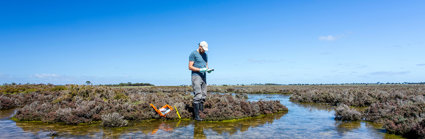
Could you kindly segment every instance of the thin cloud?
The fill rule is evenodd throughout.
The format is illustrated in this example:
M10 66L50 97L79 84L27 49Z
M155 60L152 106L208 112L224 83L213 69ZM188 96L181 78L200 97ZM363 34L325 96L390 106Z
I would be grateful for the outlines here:
M42 79L40 78L55 78L60 76L56 74L49 74L43 73L41 74L35 74L34 77Z
M372 75L385 76L389 76L404 75L410 73L409 71L392 72L390 71L379 71L377 72L372 72L368 74Z
M417 64L417 66L425 66L425 64Z
M319 36L319 38L318 39L322 41L333 41L337 39L337 37L332 35L328 35L326 36Z
M346 32L346 33L335 35L328 35L320 36L317 38L321 41L334 41L345 37L353 33L351 32Z
M248 59L248 62L253 63L259 64L270 63L275 63L283 61L281 60L266 59Z

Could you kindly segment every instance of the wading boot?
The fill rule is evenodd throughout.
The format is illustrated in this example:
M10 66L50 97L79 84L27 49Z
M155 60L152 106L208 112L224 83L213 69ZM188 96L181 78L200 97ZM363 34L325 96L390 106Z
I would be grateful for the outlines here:
M203 112L204 108L204 105L203 104L205 103L201 102L199 108L200 112Z
M203 121L202 120L199 116L199 113L200 103L193 103L194 110L194 114L195 120L199 121Z

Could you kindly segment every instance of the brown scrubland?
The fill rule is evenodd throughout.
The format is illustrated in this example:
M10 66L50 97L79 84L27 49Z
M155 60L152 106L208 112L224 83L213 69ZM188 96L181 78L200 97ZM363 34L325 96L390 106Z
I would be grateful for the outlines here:
M250 117L287 110L288 109L277 101L268 101L248 102L245 94L281 94L290 95L290 100L299 103L321 103L335 106L335 120L347 121L362 120L383 124L387 132L414 138L425 138L425 85L400 84L390 85L365 84L363 85L264 85L242 86L208 86L208 92L217 92L209 95L205 104L205 110L200 116L207 120L223 120ZM192 89L188 86L160 86L126 87L86 86L69 85L65 86L43 85L2 85L0 89L0 109L19 108L15 118L19 120L38 120L48 122L63 122L68 124L85 123L95 121L107 121L108 117L122 120L123 123L128 120L161 119L149 105L151 103L158 107L168 104L177 107L182 118L192 118ZM173 119L179 118L175 113L169 113L166 118ZM236 93L235 96L229 93ZM115 124L122 125L120 122Z

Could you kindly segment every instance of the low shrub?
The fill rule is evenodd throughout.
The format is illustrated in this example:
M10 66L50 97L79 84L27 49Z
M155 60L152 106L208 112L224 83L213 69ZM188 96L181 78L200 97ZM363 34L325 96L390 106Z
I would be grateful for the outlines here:
M143 92L134 88L125 89L121 88L113 88L102 86L80 86L73 85L67 86L65 90L59 89L50 89L37 93L30 93L21 99L27 99L33 102L25 102L23 107L18 109L15 116L18 120L27 121L40 120L46 122L61 122L68 124L88 123L94 121L104 120L105 116L113 116L108 114L118 113L125 120L143 120L155 118L157 119L161 118L149 104L153 104L158 108L168 104L178 109L179 113L182 118L193 118L193 108L192 104L193 96L191 93L179 92L168 93L162 92L153 93L149 92ZM223 120L248 117L278 112L281 111L287 111L287 108L278 101L267 101L249 102L246 100L247 96L243 94L234 95L226 94L209 94L206 99L204 111L200 116L206 120ZM178 115L173 111L167 115L167 119L177 119Z
M124 120L124 116L122 116L118 113L114 112L114 113L105 114L101 116L102 118L102 125L106 127L121 127L126 126L128 125L128 121L126 120Z
M15 99L5 96L1 95L0 98L0 110L9 109L16 107L15 100Z
M340 104L335 110L335 119L337 120L348 121L352 121L361 120L361 113L355 110L344 104Z

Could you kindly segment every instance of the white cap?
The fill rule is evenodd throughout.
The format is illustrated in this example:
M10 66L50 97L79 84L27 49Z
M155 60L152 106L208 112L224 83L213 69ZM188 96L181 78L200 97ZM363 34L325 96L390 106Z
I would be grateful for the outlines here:
M207 42L203 41L199 43L199 47L200 46L206 51L208 51L208 46Z

